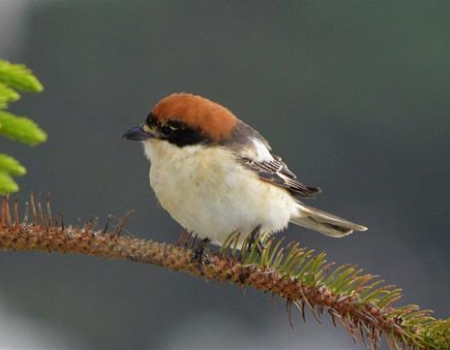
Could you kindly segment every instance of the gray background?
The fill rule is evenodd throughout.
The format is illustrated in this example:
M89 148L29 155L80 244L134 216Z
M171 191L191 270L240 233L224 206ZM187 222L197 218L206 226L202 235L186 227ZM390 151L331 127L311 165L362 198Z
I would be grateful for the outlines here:
M415 303L435 310L437 318L450 315L448 266L450 175L449 1L284 1L42 1L0 0L0 57L29 65L47 88L43 94L26 96L12 107L12 111L32 117L50 134L48 142L34 149L1 139L2 150L19 158L29 171L22 180L19 197L24 201L30 192L52 194L54 208L63 211L67 222L75 222L77 218L119 216L133 208L136 214L126 228L134 235L169 242L176 241L181 229L158 205L148 185L148 165L138 144L120 140L121 132L141 122L155 102L169 93L183 91L198 93L224 104L269 139L274 149L307 184L321 186L325 192L313 204L368 226L370 230L338 241L293 226L285 233L289 240L299 240L303 245L328 252L329 258L339 264L353 263L405 289L404 303ZM326 320L319 326L310 317L306 325L295 315L296 330L291 330L283 303L279 300L272 306L269 295L201 280L151 266L79 256L35 253L3 252L0 257L0 348L128 349L358 349L342 329L334 329Z

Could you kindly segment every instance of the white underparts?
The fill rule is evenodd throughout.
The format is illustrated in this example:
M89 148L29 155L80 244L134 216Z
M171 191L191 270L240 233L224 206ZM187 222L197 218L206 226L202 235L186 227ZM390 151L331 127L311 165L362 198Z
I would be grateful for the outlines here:
M217 244L221 244L231 233L236 231L240 232L243 239L259 224L263 233L280 231L287 226L292 216L297 216L299 207L296 201L286 190L260 180L257 174L239 164L232 152L223 147L210 147L203 145L195 145L180 147L158 139L151 139L144 142L145 153L151 162L150 177L150 184L162 206L181 225L201 238L208 238ZM267 156L261 153L261 157Z

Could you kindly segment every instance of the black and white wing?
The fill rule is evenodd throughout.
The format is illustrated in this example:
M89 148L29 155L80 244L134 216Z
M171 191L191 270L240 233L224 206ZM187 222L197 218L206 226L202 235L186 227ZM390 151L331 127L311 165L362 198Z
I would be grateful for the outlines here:
M321 188L306 186L298 180L296 176L279 157L271 153L271 148L267 141L256 131L245 123L241 122L227 144L234 151L238 158L239 162L249 169L257 173L260 179L268 182L276 186L284 188L294 195L305 197L314 197L321 192Z
M289 170L284 162L279 157L272 155L273 159L268 161L257 161L247 158L241 158L240 161L245 166L256 172L261 180L266 181L272 184L286 189L294 195L298 195L304 197L314 197L321 192L320 188L314 187L306 186L298 180L297 180L295 175Z

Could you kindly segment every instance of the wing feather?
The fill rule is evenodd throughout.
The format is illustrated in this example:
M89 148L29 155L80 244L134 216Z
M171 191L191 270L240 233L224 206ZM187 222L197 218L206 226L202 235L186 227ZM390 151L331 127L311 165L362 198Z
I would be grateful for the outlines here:
M226 146L231 148L237 156L239 162L247 168L257 173L260 179L268 182L276 186L284 188L294 195L298 195L302 197L314 197L321 192L321 188L306 186L298 180L295 174L291 171L279 156L272 154L270 145L260 134L248 125L240 121L231 138L227 142Z
M258 174L259 178L272 184L286 189L294 195L298 195L304 197L314 197L321 192L320 188L306 186L295 178L297 177L287 168L285 163L280 160L266 161L260 162L254 161L248 158L239 158L240 162L245 166Z

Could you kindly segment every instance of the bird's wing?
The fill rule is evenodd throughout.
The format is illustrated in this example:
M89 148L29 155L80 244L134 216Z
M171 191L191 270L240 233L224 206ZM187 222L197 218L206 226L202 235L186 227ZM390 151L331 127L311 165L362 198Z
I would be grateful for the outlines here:
M274 185L287 189L290 193L304 197L314 197L321 192L320 188L306 186L298 180L297 180L295 175L289 170L284 162L278 156L273 156L273 160L257 161L244 157L239 159L242 164L251 170L256 172L261 180L266 181Z
M287 189L291 194L303 197L314 197L321 192L321 188L306 186L298 180L296 176L279 157L271 153L271 148L267 141L256 131L243 122L236 130L229 144L236 155L240 163L247 168L257 173L260 179L279 187Z

